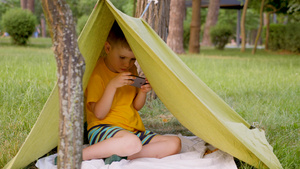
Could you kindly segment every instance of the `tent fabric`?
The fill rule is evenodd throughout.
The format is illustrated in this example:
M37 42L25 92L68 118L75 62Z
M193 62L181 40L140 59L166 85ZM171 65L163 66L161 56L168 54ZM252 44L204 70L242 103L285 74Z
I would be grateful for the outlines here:
M141 67L158 96L164 104L179 121L182 124L194 134L214 146L249 164L259 168L282 168L281 164L273 152L272 148L267 141L263 130L255 129L249 129L250 125L237 113L229 106L190 70L181 60L160 38L143 19L137 18L133 18L124 14L114 7L109 0L99 0L80 36L78 40L79 49L84 57L86 64L86 68L83 80L83 87L85 90L89 78L102 51L106 38L113 23L116 20L123 31ZM58 94L58 88L56 84L40 115L28 136L17 154L4 168L20 168L25 166L48 152L58 144L59 99Z

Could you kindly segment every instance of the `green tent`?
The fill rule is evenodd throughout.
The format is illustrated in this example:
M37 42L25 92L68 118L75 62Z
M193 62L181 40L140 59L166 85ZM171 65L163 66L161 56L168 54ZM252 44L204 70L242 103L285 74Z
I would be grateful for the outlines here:
M218 148L245 162L258 168L282 168L281 164L273 153L272 148L266 140L264 131L257 129L249 129L250 125L224 102L223 100L201 81L161 39L144 20L127 16L114 7L110 1L103 0L99 0L78 40L80 50L86 61L86 69L83 81L83 87L85 90L89 78L92 72L97 60L101 54L106 38L113 23L116 19L124 33L140 65L155 91L163 103L182 124L193 133L205 141ZM24 167L45 154L58 145L59 106L58 88L56 84L40 115L24 143L17 154L4 168L19 168Z

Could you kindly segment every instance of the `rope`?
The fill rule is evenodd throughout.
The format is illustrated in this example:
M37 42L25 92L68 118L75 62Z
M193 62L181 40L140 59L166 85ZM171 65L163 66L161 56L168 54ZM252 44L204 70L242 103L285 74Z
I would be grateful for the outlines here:
M154 1L154 4L157 4L158 2L158 0L148 0L148 1L147 5L142 14L140 17L141 19L143 17L145 13L148 9L152 1Z

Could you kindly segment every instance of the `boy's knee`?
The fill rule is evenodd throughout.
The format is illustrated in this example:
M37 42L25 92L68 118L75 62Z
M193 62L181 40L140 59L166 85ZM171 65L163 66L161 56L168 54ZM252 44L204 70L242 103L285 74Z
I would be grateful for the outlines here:
M136 135L132 134L133 135L128 135L123 138L124 139L123 144L124 150L126 153L126 154L130 155L140 152L142 148L142 144L140 140Z
M176 136L172 136L170 139L170 146L174 147L173 148L173 153L171 154L175 154L180 153L181 149L181 139L180 138Z

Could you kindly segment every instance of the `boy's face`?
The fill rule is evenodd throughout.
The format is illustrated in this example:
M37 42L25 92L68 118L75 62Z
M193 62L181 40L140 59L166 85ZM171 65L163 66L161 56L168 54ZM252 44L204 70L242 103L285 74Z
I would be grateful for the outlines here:
M128 72L131 67L133 66L136 59L132 51L126 48L119 44L114 44L113 48L107 41L105 44L105 51L107 55L107 56L105 59L105 63L108 68L113 72L118 73L124 72Z

